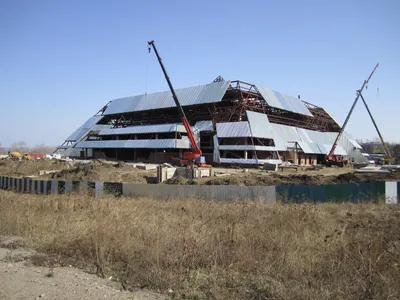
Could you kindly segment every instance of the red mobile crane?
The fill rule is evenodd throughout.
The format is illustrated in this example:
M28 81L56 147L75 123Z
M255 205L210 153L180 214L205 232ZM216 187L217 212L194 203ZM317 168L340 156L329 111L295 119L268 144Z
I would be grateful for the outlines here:
M190 125L173 87L169 77L156 48L153 40L148 41L149 49L150 52L150 46L152 46L156 55L169 87L173 97L175 103L178 109L180 115L180 119L186 129L191 146L191 151L183 153L182 159L173 157L171 158L176 161L180 161L181 165L190 166L194 164L201 166L209 166L205 164L205 159L203 155L202 157L202 152L197 143Z
M344 161L343 163L342 157L334 154L338 142L343 133L352 113L359 98L362 97L362 92L368 83L377 68L378 68L379 64L378 62L374 68L369 76L367 80L364 81L362 86L361 89L356 91L357 95L349 112L342 127L339 131L338 136L337 136L329 153L326 157L325 160L325 164L328 166L336 165L341 167L344 166Z

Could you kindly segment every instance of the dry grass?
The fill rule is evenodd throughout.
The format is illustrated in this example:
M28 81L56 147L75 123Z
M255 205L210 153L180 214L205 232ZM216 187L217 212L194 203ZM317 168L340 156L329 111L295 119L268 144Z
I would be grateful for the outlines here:
M400 299L400 212L397 206L391 207L379 204L359 205L336 204L316 205L280 205L225 203L212 203L200 201L157 201L149 199L106 198L96 199L79 196L40 196L22 195L0 191L0 234L23 236L30 246L49 254L72 258L81 266L93 266L99 275L112 275L118 277L125 287L135 286L148 287L165 292L169 288L174 289L176 298L197 299Z

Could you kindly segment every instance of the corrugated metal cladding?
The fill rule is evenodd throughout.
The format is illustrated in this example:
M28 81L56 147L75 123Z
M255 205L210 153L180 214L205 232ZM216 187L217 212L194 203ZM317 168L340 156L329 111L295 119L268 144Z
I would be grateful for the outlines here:
M349 142L356 148L358 149L362 149L361 145L355 140L354 139L348 138Z
M272 160L254 159L240 159L224 158L220 158L220 163L230 163L235 164L233 163L240 164L245 164L254 165L262 163L269 163L278 164L282 162L279 160Z
M73 133L65 140L67 141L76 141L78 140L90 129L104 117L101 116L94 116L90 118Z
M177 124L164 124L148 125L132 126L121 128L115 128L105 129L100 131L99 135L110 135L133 134L153 133L174 132L186 132L185 128L184 127L181 123Z
M189 149L189 140L162 139L158 140L119 140L97 141L84 141L78 142L75 146L75 148L150 148L157 149L172 148L176 148Z
M146 110L176 107L170 91L161 92L118 99L112 101L105 110L104 115L116 114L126 112L141 111ZM182 106L187 106L206 103L220 102L230 84L230 81L223 81L214 83L179 89L175 91Z
M213 122L211 120L208 120L204 121L198 121L194 126L197 130L202 131L213 131Z
M270 123L269 120L266 114L249 111L246 111L246 113L250 127L251 133L253 137L264 138L270 138L274 137L274 134L270 126L269 127Z
M273 124L271 123L270 125L273 129L275 136L274 140L277 148L281 151L285 151L287 149L282 149L282 144L286 148L294 148L294 143L292 142L297 142L305 154L328 154L338 133L328 132L322 132L288 126L287 125ZM338 143L342 144L336 147L335 154L338 155L347 155L348 151L346 145L347 139L343 136Z
M110 135L133 134L155 133L174 132L187 132L182 123L173 123L171 124L158 124L146 125L132 126L121 128L109 128L109 125L104 129L100 131L99 135ZM192 129L194 131L209 131L213 130L213 126L212 121L198 121Z
M221 138L228 137L251 137L251 133L250 129L249 124L248 122L230 122L226 123L217 123L216 126L217 133L217 137Z
M241 145L221 145L217 148L219 148L219 150L248 150L265 151L277 151L275 147L271 146L267 146Z
M296 98L274 91L271 89L267 88L257 85L257 88L269 106L278 108L309 116L313 116L302 101Z
M120 140L122 141L114 140L110 140L108 141L82 141L78 142L75 146L75 148L124 148L125 145L127 141L125 140L126 141Z

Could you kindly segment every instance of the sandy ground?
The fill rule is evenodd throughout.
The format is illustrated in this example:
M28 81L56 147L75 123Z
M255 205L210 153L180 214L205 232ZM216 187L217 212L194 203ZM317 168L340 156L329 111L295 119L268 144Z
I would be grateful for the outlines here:
M29 258L38 254L30 250L22 249L12 250L8 248L0 248L0 299L14 300L25 299L48 299L55 300L74 299L78 300L89 299L115 299L154 300L159 300L170 299L167 296L143 290L132 292L122 290L120 284L111 280L99 278L95 275L86 273L81 270L71 267L52 267L38 266Z

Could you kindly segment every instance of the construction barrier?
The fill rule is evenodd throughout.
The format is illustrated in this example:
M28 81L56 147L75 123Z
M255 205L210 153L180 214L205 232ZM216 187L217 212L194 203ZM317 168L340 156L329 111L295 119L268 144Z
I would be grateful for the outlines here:
M139 184L108 182L65 181L57 180L34 180L30 178L14 178L6 176L0 176L0 189L24 193L43 194L67 194L74 193L90 195L96 197L100 197L104 195L110 195L130 197L148 197L163 200L193 199L206 200L217 202L255 202L274 203L279 202L284 203L288 202L295 203L311 202L315 203L328 202L348 202L352 203L373 202L384 202L388 204L397 204L400 197L400 182L380 182L360 183L313 185L256 186L208 185L191 185Z

